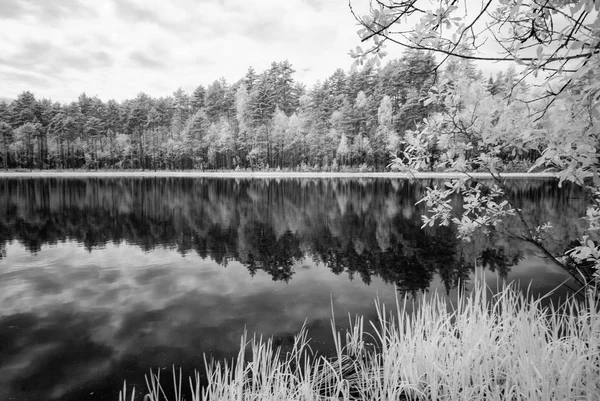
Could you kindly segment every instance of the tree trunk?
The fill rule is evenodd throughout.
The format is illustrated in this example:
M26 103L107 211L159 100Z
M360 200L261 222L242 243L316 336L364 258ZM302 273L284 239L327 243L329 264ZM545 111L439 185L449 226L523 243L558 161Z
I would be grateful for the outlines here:
M71 165L71 145L69 140L67 140L67 150L66 165L67 169L69 169Z
M34 155L33 146L33 142L30 134L28 134L27 137L27 148L28 166L31 172L33 168L33 153Z
M59 152L60 163L61 169L65 169L64 151L62 137L58 138L57 139L57 145Z
M47 131L40 135L40 162L42 166L43 167L48 165L48 146Z
M3 162L5 171L6 170L8 170L7 166L8 154L8 150L6 136L6 132L3 132L3 145L4 155Z
M144 159L145 158L144 153L143 141L144 139L144 131L142 130L140 130L139 146L140 158L140 164L143 171L145 170L145 166Z

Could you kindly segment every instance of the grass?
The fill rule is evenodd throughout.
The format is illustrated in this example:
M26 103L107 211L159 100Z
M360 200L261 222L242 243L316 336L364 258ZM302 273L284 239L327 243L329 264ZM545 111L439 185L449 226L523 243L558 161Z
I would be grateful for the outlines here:
M351 320L351 329L342 334L331 324L337 356L329 359L312 353L306 330L302 329L296 337L292 350L284 354L268 339L242 337L238 357L230 362L205 361L207 381L202 383L198 372L188 381L192 400L457 400L600 400L600 315L597 295L590 294L584 301L570 300L559 306L542 307L541 299L533 299L509 286L493 296L478 285L471 293L459 296L458 302L452 304L444 297L436 295L420 298L409 313L410 300L397 301L394 311L390 314L384 305L377 304L378 320L366 324L361 316ZM160 373L147 376L148 393L143 400L182 400L182 380L173 367L174 394L170 399L160 385ZM119 400L126 401L127 395L125 384Z

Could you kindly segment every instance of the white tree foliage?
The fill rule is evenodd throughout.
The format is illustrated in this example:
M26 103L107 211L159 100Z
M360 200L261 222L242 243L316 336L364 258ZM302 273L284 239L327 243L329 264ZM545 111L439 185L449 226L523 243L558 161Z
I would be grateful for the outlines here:
M355 16L362 26L358 34L369 47L364 50L359 47L350 52L358 64L377 61L385 56L384 45L391 43L408 48L435 52L441 65L449 58L490 61L510 61L522 66L522 73L509 69L496 96L486 92L485 85L464 73L461 78L449 80L441 76L431 90L428 102L441 102L443 109L423 122L417 130L406 132L402 153L392 161L395 168L406 170L432 168L440 170L447 169L464 172L467 178L446 183L446 188L429 188L421 202L427 203L429 215L424 217L424 225L456 223L460 237L467 240L478 230L497 229L506 215L516 215L522 223L523 233L517 235L536 246L556 263L566 268L595 267L594 278L599 281L600 249L597 233L600 226L600 178L597 171L600 140L600 2L592 0L573 1L561 0L487 0L465 3L449 0L442 0L434 3L424 0L382 0L370 3L370 13L362 17ZM531 170L553 171L560 182L570 181L587 188L594 202L583 217L589 224L578 245L563 255L551 255L544 245L544 239L552 228L547 224L532 228L503 192L500 166L510 155L530 151L541 151ZM485 188L474 184L468 173L474 168L488 170L496 184ZM463 194L465 205L464 211L453 211L449 199L455 193ZM501 51L491 54L485 53L482 44L492 40ZM523 90L523 83L533 77L537 78L538 88L532 91Z

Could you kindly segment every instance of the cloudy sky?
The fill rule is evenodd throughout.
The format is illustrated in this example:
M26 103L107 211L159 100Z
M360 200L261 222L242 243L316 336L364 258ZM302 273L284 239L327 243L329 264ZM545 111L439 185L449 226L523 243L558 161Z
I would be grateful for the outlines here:
M260 73L274 61L289 60L296 70L296 79L310 86L318 79L325 79L337 68L349 69L352 60L347 51L359 44L356 22L349 10L347 0L248 0L107 0L97 1L75 0L0 0L0 6L0 98L13 98L23 90L30 90L39 98L45 97L64 102L74 100L83 92L99 96L102 100L133 98L141 90L153 96L167 96L179 87L190 92L200 84L206 85L223 76L231 83L242 77L250 66ZM359 10L367 4L367 0L354 0Z

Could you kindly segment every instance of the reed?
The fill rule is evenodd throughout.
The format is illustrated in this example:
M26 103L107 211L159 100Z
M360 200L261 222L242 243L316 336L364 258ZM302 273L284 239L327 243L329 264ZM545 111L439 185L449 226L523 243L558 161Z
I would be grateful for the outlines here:
M210 361L205 359L207 383L201 384L198 371L189 381L192 400L417 400L600 400L600 316L597 296L591 293L584 301L571 299L559 306L542 306L541 299L534 299L509 286L492 296L484 287L477 286L471 293L460 295L455 304L437 294L416 300L398 299L392 313L381 303L376 304L378 319L366 325L362 316L351 319L351 329L342 333L331 323L337 357L327 359L312 352L306 330L302 329L296 337L293 349L285 354L268 339L242 337L237 358L230 362ZM160 386L160 378L151 372L148 381L148 401L169 400ZM173 368L173 378L176 389L175 400L181 400L181 371L178 379ZM125 400L125 385L119 399Z

